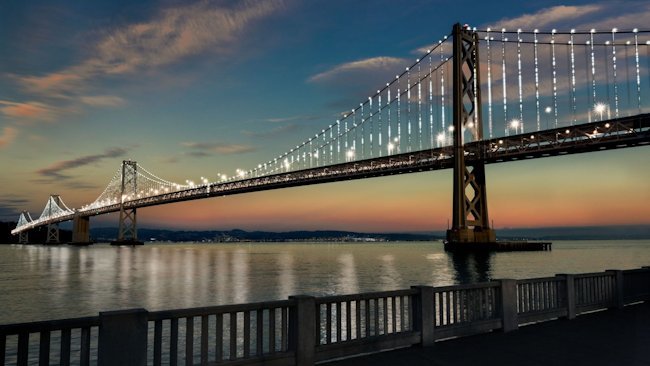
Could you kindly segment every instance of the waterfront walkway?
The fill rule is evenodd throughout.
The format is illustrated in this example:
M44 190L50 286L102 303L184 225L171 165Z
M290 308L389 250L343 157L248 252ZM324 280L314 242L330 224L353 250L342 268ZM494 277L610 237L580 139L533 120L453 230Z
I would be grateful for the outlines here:
M328 366L401 365L417 366L422 365L460 366L467 365L572 365L650 365L650 302L644 304L628 306L620 310L610 310L581 315L572 320L555 320L521 327L517 330L509 333L495 332L438 342L431 348L414 347L353 358L327 363Z

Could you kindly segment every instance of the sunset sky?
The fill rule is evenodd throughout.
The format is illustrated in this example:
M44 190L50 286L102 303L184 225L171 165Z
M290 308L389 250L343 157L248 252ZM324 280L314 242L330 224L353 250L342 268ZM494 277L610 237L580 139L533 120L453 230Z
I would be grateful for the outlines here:
M348 111L419 56L422 49L449 33L454 22L466 23L481 28L570 29L647 28L650 3L638 1L597 2L544 0L532 2L442 1L351 1L335 0L189 1L185 0L139 1L109 0L94 1L8 0L0 5L0 220L15 220L24 208L38 218L50 193L58 193L70 208L90 203L100 194L124 159L133 159L162 178L179 182L204 176L214 180L219 172L233 174L236 168L250 168L281 153L334 122L343 110ZM167 205L138 210L139 227L183 229L309 230L330 229L365 231L427 231L444 229L451 214L451 170L286 189ZM650 224L650 146L630 149L492 165L487 168L489 214L496 228L625 224ZM116 215L92 218L94 225L117 226Z

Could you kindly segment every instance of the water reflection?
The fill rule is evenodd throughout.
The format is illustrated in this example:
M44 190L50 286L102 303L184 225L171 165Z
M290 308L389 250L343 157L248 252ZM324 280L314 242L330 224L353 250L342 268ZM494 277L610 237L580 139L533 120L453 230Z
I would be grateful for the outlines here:
M235 303L244 303L249 301L249 260L249 256L247 251L243 249L238 249L233 253L232 260L232 270L233 278L232 278L234 294L233 299Z
M630 242L586 243L555 244L553 252L536 252L485 254L451 254L444 252L441 243L380 243L332 244L299 243L283 244L233 244L203 245L199 244L147 245L136 248L119 248L102 245L89 247L0 245L0 323L95 315L100 311L139 307L156 310L282 299L295 294L325 295L398 289L420 284L437 286L487 281L493 278L520 278L548 276L557 273L574 273L600 271L610 268L633 268L650 264L650 241Z
M293 267L294 269L294 258L291 254L286 252L283 252L278 255L277 259L279 270L278 278L279 286L279 293L280 297L287 297L291 295L295 294L296 283Z
M354 255L351 253L344 253L337 256L337 261L340 266L340 275L337 282L336 287L338 293L342 294L359 293L359 287L356 268Z
M394 255L390 254L384 254L379 257L380 263L378 274L378 280L382 289L389 290L395 289L399 288L399 284L402 282L401 277L396 268L395 263L395 259Z
M448 254L453 266L455 283L463 284L490 281L491 276L491 271L490 264L492 253L487 252L467 253L459 253L453 252Z

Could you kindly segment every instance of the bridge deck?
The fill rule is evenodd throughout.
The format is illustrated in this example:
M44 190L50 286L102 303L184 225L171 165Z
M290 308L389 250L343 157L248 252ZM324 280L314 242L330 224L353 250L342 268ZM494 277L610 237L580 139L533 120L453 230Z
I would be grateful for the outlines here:
M140 208L185 201L283 188L418 172L446 169L451 168L453 163L453 146L443 147L349 162L307 169L291 171L227 182L202 185L187 189L154 195L131 200L124 203L124 209ZM650 144L650 113L590 123L486 140L471 142L464 145L467 162L481 161L488 164L598 151L648 145ZM72 213L36 221L13 230L12 234L47 224L72 220L76 214ZM105 206L87 209L77 212L81 216L93 216L120 211L120 203L115 203Z
M650 301L643 304L628 306L621 310L611 310L583 315L572 320L556 320L522 327L516 331L505 333L497 332L439 342L434 347L426 348L414 347L327 363L331 366L397 365L478 365L482 364L505 365L650 365Z

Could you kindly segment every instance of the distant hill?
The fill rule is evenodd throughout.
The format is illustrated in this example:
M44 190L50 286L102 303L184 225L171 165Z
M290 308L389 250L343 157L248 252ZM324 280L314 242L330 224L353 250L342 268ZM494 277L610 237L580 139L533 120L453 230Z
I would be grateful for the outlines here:
M442 238L434 234L387 233L366 233L328 230L318 231L301 231L279 232L233 230L225 231L178 231L142 228L138 230L138 238L145 241L152 239L159 241L232 242L241 241L270 241L274 242L293 241L365 241L422 241L439 239ZM90 236L99 241L113 240L117 235L117 228L93 228Z
M650 239L650 225L631 225L627 226L597 226L575 227L537 228L511 228L497 229L497 233L500 238L506 238L511 239L522 238L544 240L608 240L629 239L633 240L640 239Z
M223 242L252 241L268 241L272 242L295 241L419 241L444 239L445 232L395 233L367 233L329 230L315 231L298 231L280 232L235 230L221 231L214 230L202 231L186 231L140 228L138 234L140 239L147 241L153 238L157 241ZM559 240L589 240L650 239L650 225L630 225L628 226L598 226L576 227L536 228L508 228L496 229L499 239ZM91 236L94 240L103 242L114 240L117 235L117 228L91 228ZM9 233L15 226L16 222L0 222L0 243L16 243L19 239ZM46 230L42 229L30 232L30 241L37 242L45 240ZM61 241L68 241L71 235L69 230L61 230Z

